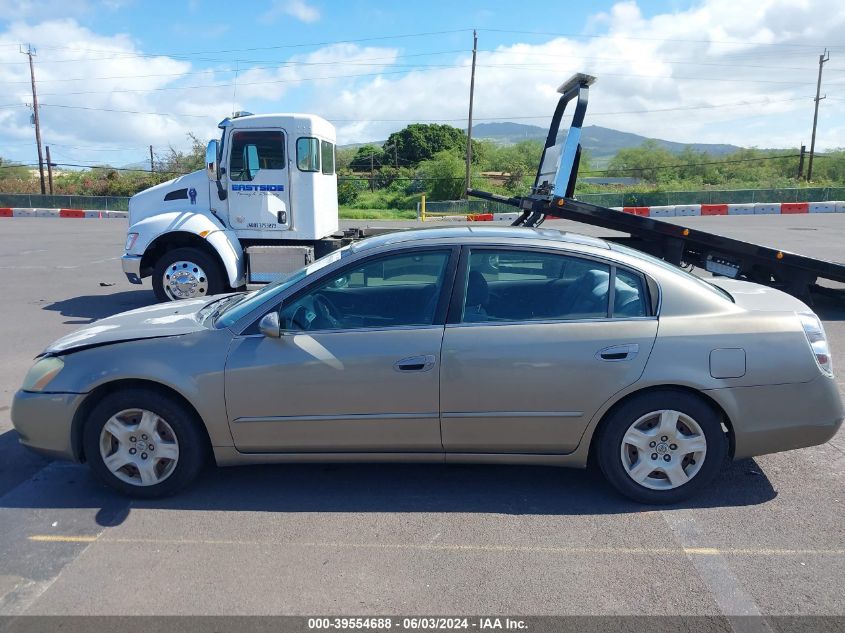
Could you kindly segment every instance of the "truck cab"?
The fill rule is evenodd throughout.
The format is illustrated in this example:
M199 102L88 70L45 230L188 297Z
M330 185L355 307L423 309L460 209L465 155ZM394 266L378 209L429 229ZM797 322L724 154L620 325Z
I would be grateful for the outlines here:
M335 127L323 118L308 114L237 114L220 122L221 138L208 141L205 169L187 174L133 195L129 204L129 229L122 263L129 282L140 284L148 276L160 301L200 297L273 280L310 262L316 254L332 249L334 240L326 239L338 231L337 177L335 171Z

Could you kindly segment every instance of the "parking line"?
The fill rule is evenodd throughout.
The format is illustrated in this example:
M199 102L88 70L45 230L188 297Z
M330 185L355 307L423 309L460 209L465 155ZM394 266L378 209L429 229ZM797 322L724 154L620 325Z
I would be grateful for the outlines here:
M200 545L221 545L272 546L312 548L383 549L410 550L547 553L567 555L585 554L671 555L676 554L710 556L735 555L754 556L798 556L802 555L845 556L845 549L824 549L734 548L685 547L673 548L577 547L464 544L423 543L418 544L398 543L294 542L283 543L271 541L250 541L219 539L167 539L145 538L115 538L91 536L33 535L27 539L37 542L97 542L101 544Z
M80 536L58 535L35 535L27 537L29 540L39 542L85 543L95 542L99 538L96 536Z

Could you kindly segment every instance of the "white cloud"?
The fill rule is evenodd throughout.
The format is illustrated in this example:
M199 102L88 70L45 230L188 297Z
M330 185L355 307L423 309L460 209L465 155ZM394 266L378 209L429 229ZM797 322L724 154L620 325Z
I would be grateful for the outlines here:
M283 15L287 15L306 23L312 23L318 21L321 15L318 9L304 0L275 0L272 7L264 14L265 21L274 21Z
M0 145L4 156L31 161L35 154L29 115L29 73L17 43L30 42L41 48L36 62L44 140L58 162L133 162L143 159L148 145L185 147L188 130L208 138L217 134L216 122L235 109L263 112L299 110L315 112L336 121L340 143L379 140L411 121L444 119L463 127L467 111L470 55L401 58L402 49L339 44L288 57L284 62L239 62L236 87L233 83L235 64L220 62L208 70L168 56L144 56L129 35L99 35L70 18L30 24L15 22L0 34L0 81L5 91L0 106ZM809 140L818 56L824 44L836 43L845 28L845 12L832 12L823 0L704 0L688 10L645 18L634 2L622 2L589 20L589 37L549 37L545 42L492 47L487 42L493 36L480 31L475 110L476 123L494 117L546 126L556 104L556 87L573 72L584 71L600 77L592 89L588 123L684 142L715 142L764 147L794 147ZM832 98L821 104L818 143L821 148L845 146L845 118L840 101ZM845 76L839 45L825 69L824 92L841 99ZM107 110L171 113L163 116Z
M490 49L485 46L486 33L480 32L475 109L476 121L494 117L541 116L521 121L545 126L556 102L555 88L573 72L584 71L600 77L592 92L586 122L684 142L723 142L764 147L788 147L809 141L817 57L825 43L837 43L845 23L845 13L832 11L824 0L707 0L688 10L645 18L635 2L621 2L589 21L594 37L575 38L559 37L540 44L518 44ZM377 119L457 119L453 124L462 126L468 109L469 55L462 55L450 60L454 68L424 69L395 78L388 76L356 83L337 82L334 102L321 110L335 119L355 119L361 122L338 123L342 143L383 138L400 124ZM841 111L831 102L822 106L819 141L823 147L845 146ZM830 64L826 70L825 87L832 92L845 78ZM328 92L316 103L327 103Z

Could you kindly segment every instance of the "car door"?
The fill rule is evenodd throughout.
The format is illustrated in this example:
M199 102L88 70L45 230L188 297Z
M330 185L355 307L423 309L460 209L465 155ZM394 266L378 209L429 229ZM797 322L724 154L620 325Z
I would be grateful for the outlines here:
M575 449L591 417L613 394L636 381L642 373L656 335L657 325L644 276L601 260L546 250L466 247L458 273L443 344L441 379L441 421L444 450L448 453L567 453Z
M230 226L234 229L244 231L262 231L287 230L290 222L289 176L285 151L285 132L277 130L235 130L231 135L228 179L230 191L228 197Z
M440 353L446 309L460 249L428 248L399 250L387 255L373 256L326 275L285 300L278 309L283 330L281 338L263 337L250 327L234 341L227 361L225 383L227 408L234 445L243 452L442 452L439 421L439 389Z

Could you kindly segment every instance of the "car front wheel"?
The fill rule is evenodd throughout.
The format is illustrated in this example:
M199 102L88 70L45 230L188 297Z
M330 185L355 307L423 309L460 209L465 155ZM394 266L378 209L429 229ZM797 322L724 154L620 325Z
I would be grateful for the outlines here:
M103 481L124 494L144 498L154 498L173 494L187 485L197 476L206 460L206 442L193 415L175 400L153 390L130 389L108 395L93 408L83 430L83 446L85 457L91 468Z
M718 413L706 401L686 392L668 390L646 393L632 398L611 413L598 438L597 455L599 465L608 482L622 494L638 502L650 504L665 504L680 501L702 490L720 471L727 455L728 441Z

